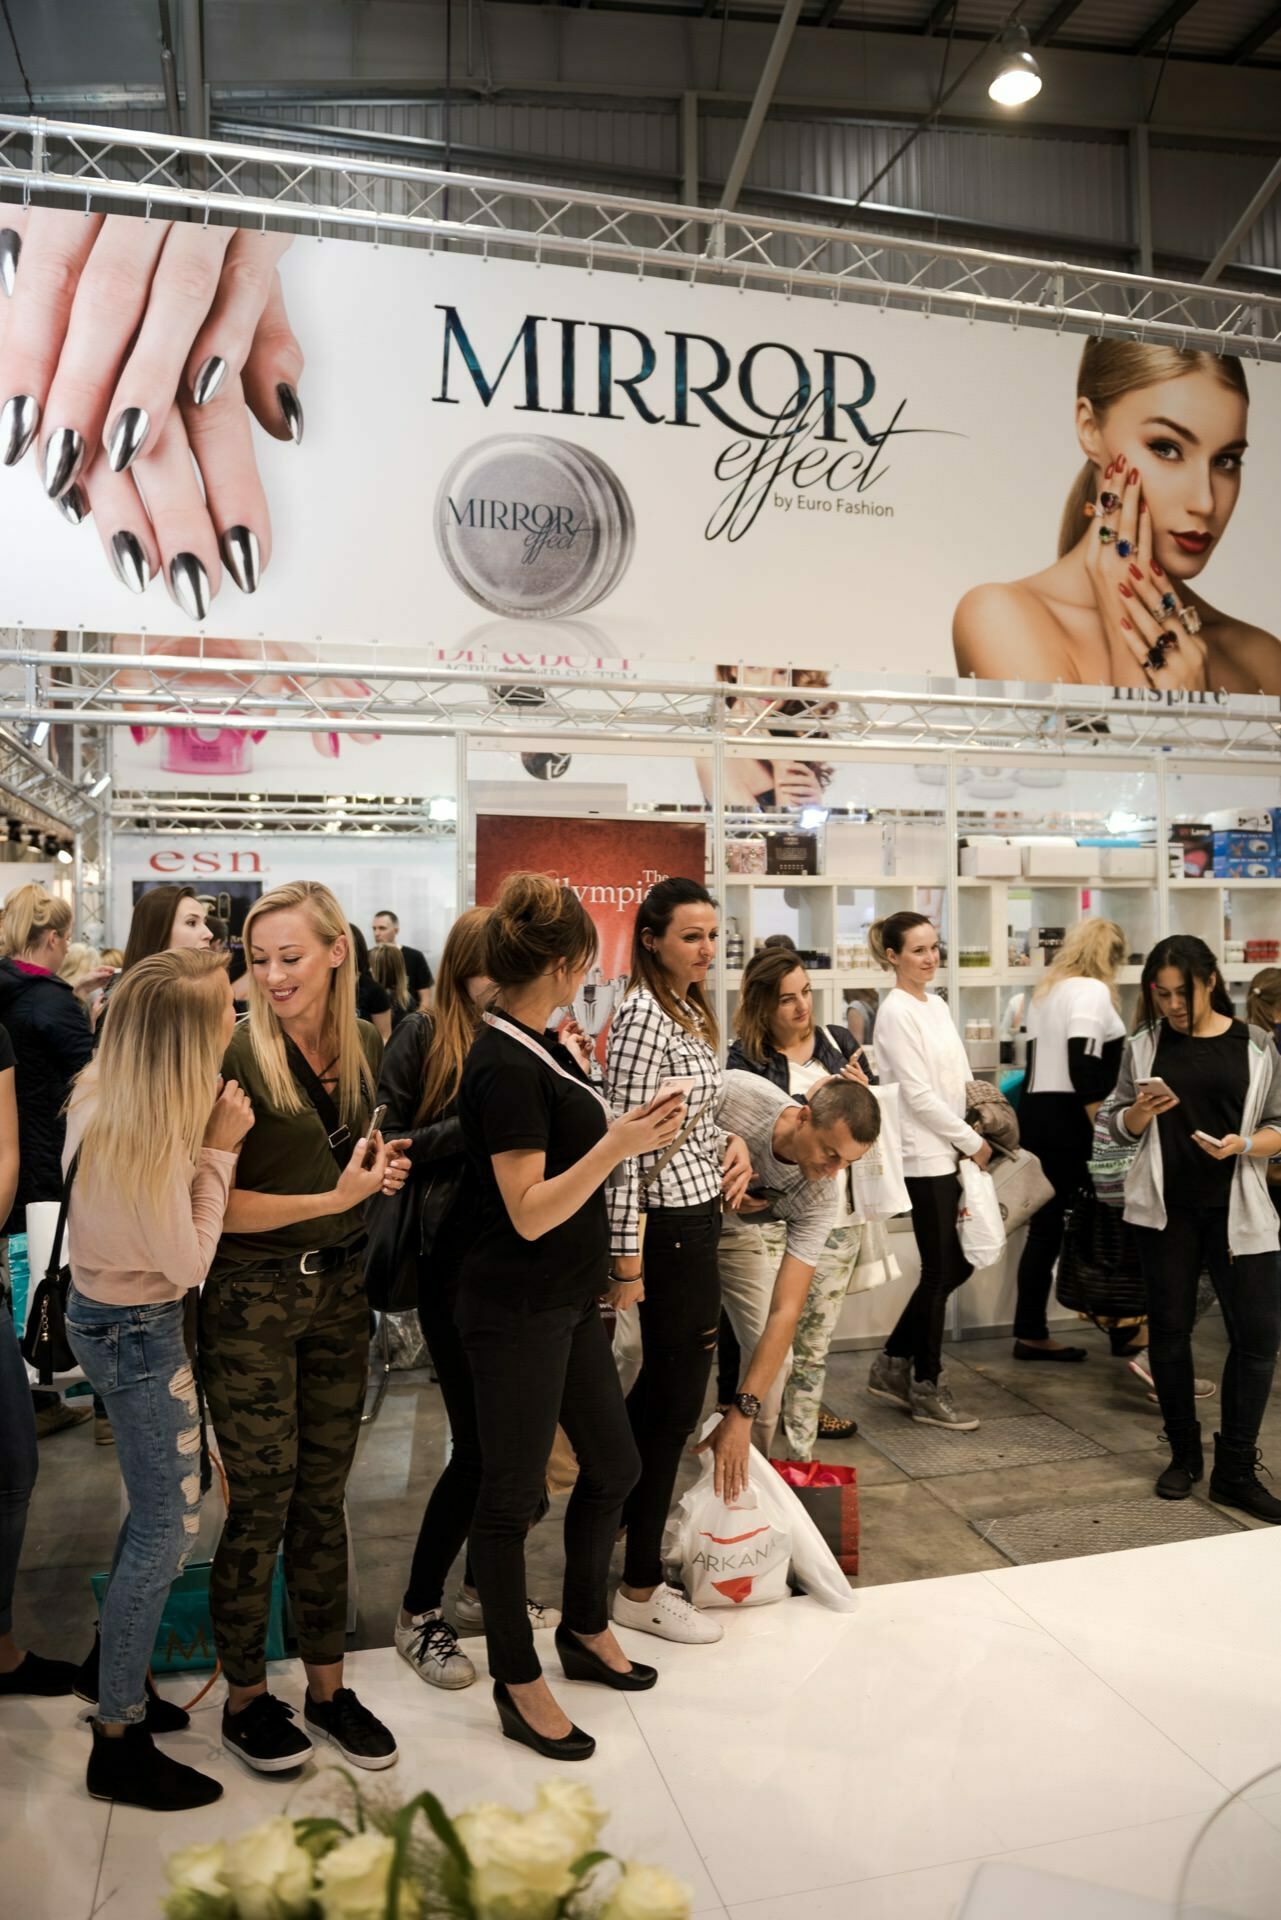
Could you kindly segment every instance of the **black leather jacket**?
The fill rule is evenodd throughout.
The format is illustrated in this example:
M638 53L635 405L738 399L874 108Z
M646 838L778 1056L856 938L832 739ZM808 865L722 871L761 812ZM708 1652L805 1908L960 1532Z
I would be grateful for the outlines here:
M463 1186L466 1164L456 1102L452 1102L437 1116L423 1126L416 1123L432 1026L430 1017L417 1011L400 1022L385 1050L377 1088L377 1101L388 1106L382 1130L385 1139L408 1138L412 1143L408 1153L412 1163L410 1183L419 1196L422 1256L427 1257Z
M863 1051L847 1030L839 1026L829 1027L815 1023L814 1055L831 1074L837 1074L852 1059L857 1058L864 1071L868 1072L868 1062L861 1057ZM737 1040L729 1048L726 1070L740 1070L760 1074L785 1093L789 1091L789 1075L790 1063L784 1054L771 1048L767 1051L763 1063L750 1058ZM869 1081L875 1085L877 1077L869 1072Z
M26 973L9 958L0 960L0 1021L8 1030L16 1058L15 1089L19 1122L20 1172L13 1210L1 1230L6 1236L25 1231L25 1207L30 1202L59 1200L62 1189L61 1159L65 1134L64 1106L74 1077L92 1058L92 1039L85 1012L69 985L54 975Z

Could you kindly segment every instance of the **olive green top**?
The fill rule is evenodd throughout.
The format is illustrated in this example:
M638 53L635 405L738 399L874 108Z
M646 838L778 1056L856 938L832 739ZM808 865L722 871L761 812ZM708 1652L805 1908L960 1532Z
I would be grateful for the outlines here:
M237 1080L252 1102L255 1120L241 1147L234 1189L281 1194L330 1192L340 1174L320 1116L304 1093L301 1111L286 1114L272 1105L253 1052L247 1020L237 1027L223 1061L223 1077ZM210 1272L214 1276L255 1266L285 1262L306 1250L344 1245L358 1241L365 1233L363 1210L358 1206L343 1214L329 1214L258 1234L223 1232ZM361 1044L376 1084L383 1051L383 1040L372 1025L359 1021ZM361 1128L371 1115L372 1101L363 1098ZM351 1148L361 1130L353 1127Z

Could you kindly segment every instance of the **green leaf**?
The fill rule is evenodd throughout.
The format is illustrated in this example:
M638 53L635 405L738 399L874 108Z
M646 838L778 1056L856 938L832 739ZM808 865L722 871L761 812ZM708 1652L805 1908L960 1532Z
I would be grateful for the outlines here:
M601 1850L596 1850L586 1854L573 1863L570 1869L577 1879L582 1879L596 1867L615 1858L609 1852Z
M300 1846L309 1853L314 1861L318 1861L343 1840L351 1837L350 1829L335 1817L302 1817L294 1820L295 1833Z

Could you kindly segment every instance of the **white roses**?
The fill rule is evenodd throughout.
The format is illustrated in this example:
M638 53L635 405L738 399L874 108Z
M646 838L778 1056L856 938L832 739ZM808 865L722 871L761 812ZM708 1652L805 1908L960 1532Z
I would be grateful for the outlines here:
M325 1920L382 1920L386 1910L388 1876L394 1853L394 1843L387 1836L368 1831L351 1838L325 1854L320 1861L318 1897ZM413 1886L402 1881L399 1891L399 1920L415 1920L419 1912L418 1896Z
M484 1803L459 1816L453 1824L472 1865L470 1889L476 1920L552 1920L562 1899L575 1886L574 1863L591 1850L604 1818L588 1788L550 1782L540 1790L538 1806L526 1815L493 1803Z
M692 1890L661 1868L629 1863L600 1915L598 1920L689 1920L692 1910Z

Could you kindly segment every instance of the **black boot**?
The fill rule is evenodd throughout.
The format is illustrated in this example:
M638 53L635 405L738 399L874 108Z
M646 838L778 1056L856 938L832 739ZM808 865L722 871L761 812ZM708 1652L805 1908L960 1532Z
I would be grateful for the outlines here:
M156 1747L150 1734L143 1725L127 1726L122 1736L110 1738L95 1724L92 1729L93 1747L87 1770L87 1787L91 1797L163 1812L175 1812L211 1804L223 1795L221 1783L175 1761Z
M1237 1509L1258 1519L1281 1524L1281 1501L1263 1486L1257 1477L1262 1455L1253 1443L1232 1443L1215 1434L1215 1460L1209 1487L1210 1499Z
M150 1734L159 1735L185 1730L190 1725L190 1717L186 1710L160 1696L148 1674L145 1684L146 1712L143 1724ZM78 1698L96 1707L99 1697L99 1678L101 1643L100 1629L96 1627L92 1650L76 1673L73 1691Z
M1170 1464L1159 1477L1155 1486L1156 1495L1164 1499L1173 1500L1189 1498L1194 1484L1203 1478L1204 1466L1200 1424L1194 1421L1185 1425L1167 1426L1165 1433L1171 1452Z

